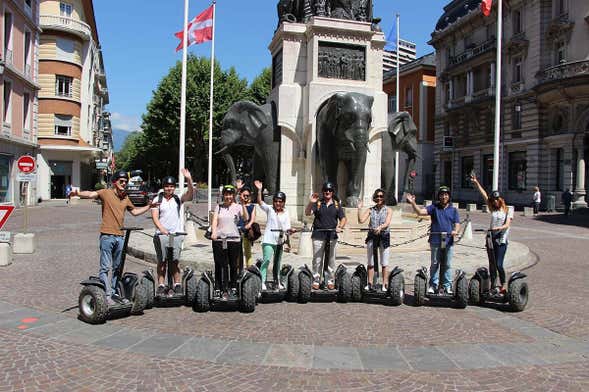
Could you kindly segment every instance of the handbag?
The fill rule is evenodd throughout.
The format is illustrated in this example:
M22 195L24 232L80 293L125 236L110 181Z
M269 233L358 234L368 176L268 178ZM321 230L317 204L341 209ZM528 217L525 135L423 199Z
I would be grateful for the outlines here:
M255 223L252 223L246 234L247 239L252 243L254 242L261 237L261 231L260 227L258 223L254 222Z

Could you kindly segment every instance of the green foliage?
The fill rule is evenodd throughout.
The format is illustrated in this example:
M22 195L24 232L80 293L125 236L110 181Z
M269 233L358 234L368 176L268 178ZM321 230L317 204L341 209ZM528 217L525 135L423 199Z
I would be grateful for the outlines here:
M264 104L270 93L271 89L271 79L272 75L270 67L267 67L263 69L262 73L255 78L252 82L250 88L251 100L256 103L260 105Z
M139 155L139 143L141 136L141 132L133 132L126 138L120 151L115 153L115 163L118 169L120 168L132 170L137 162L137 158Z
M100 190L105 188L105 185L101 182L99 182L95 184L94 189L96 190Z

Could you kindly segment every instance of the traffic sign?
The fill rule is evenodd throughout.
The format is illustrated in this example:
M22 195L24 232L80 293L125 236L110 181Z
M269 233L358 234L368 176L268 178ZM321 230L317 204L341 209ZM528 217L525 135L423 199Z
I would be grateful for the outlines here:
M36 182L36 173L26 173L18 172L16 175L16 180L19 182Z
M19 157L17 161L17 166L20 172L25 173L30 173L34 172L36 168L36 164L35 160L32 156L26 155L22 155L24 156Z
M15 208L14 206L0 206L0 229L2 229L2 228Z

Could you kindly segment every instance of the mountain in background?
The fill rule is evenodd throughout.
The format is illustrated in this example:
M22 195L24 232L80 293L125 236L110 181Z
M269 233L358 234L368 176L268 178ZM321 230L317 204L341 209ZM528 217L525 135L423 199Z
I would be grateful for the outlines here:
M118 129L113 129L113 138L114 150L115 152L119 152L124 143L126 139L131 133L131 132L126 131Z

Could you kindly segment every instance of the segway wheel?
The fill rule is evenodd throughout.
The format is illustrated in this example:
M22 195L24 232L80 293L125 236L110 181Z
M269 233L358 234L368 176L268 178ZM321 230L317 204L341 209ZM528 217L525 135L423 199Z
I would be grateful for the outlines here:
M403 273L398 273L391 278L389 282L389 293L390 298L388 302L390 306L391 305L397 306L403 304L404 292L404 278Z
M92 324L100 324L106 321L108 314L108 308L105 291L96 286L84 286L81 291L79 297L79 311L81 319L86 322Z
M240 302L240 311L245 313L249 313L254 312L256 306L257 292L256 278L253 277L248 279L244 282L242 286L242 290Z
M290 302L296 302L298 298L299 294L299 278L297 274L293 271L292 271L288 278L288 286L286 299Z
M351 276L347 271L340 279L338 283L338 294L337 298L338 302L344 303L348 302L351 298L352 292L352 287Z
M197 282L195 296L193 303L193 310L197 312L206 312L210 310L209 285L207 282L202 279Z
M193 272L190 278L189 277L186 281L185 296L186 306L191 306L194 302L194 300L196 295L197 281L196 277Z
M479 279L480 278L474 277L470 280L469 285L469 300L471 304L475 305L479 305L483 303L483 302L480 290L481 283Z
M415 306L422 306L424 303L426 295L426 279L421 276L422 275L416 274L414 281L414 294Z
M357 302L363 301L362 300L362 281L361 277L357 274L353 274L351 280L351 300Z
M304 273L300 273L299 276L299 303L307 303L310 299L311 295L312 283L312 279L308 275Z
M155 292L154 291L154 284L151 280L144 276L141 280L141 285L145 287L146 293L146 300L147 298L145 309L150 309L153 307L154 301Z
M147 296L147 291L145 286L140 282L135 285L133 298L132 299L132 303L133 305L131 310L131 314L135 315L142 314L147 304L148 299Z
M528 300L528 287L527 283L522 279L518 279L513 281L509 284L508 291L508 300L511 307L514 312L519 312L524 310L527 304Z
M467 307L468 299L468 283L466 278L467 277L463 276L458 279L456 286L455 302L456 308L463 309Z

